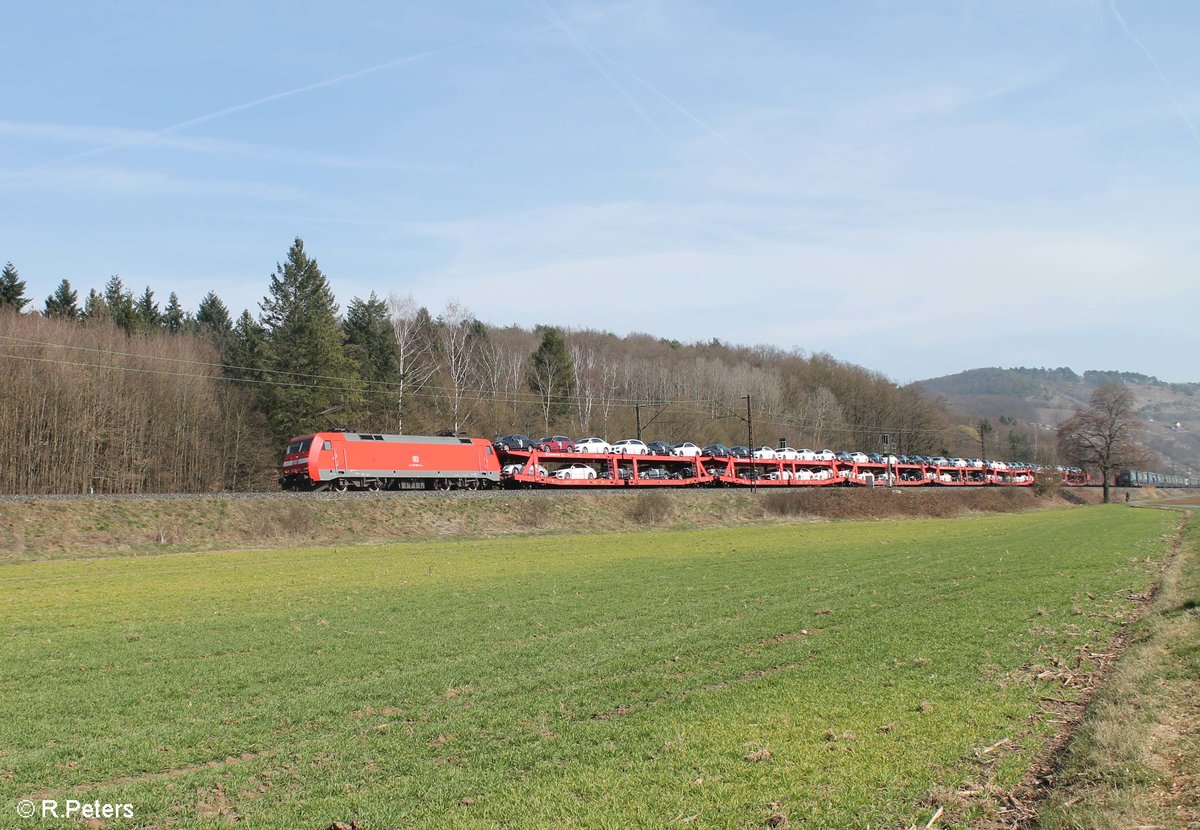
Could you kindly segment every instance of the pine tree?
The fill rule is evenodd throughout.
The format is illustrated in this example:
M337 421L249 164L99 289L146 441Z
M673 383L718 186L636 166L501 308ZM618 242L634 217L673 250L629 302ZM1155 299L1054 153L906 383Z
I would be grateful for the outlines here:
M229 339L233 328L233 324L228 309L215 292L210 291L200 300L195 317L196 330L200 333L212 337L219 352L224 358L229 347Z
M162 323L166 330L173 334L177 334L184 328L186 320L186 315L175 292L170 292L169 299L166 308L162 317Z
M78 296L67 279L63 279L54 293L47 297L44 308L44 316L72 320L80 319L81 313L77 303Z
M531 356L529 371L529 383L531 390L538 394L546 429L549 430L550 423L568 412L570 408L570 397L574 391L574 379L573 366L564 333L558 327L543 327L542 332L542 341Z
M365 380L378 383L390 383L395 380L398 372L395 339L390 320L387 303L372 292L366 301L355 297L348 306L344 327L348 352L358 365L359 374Z
M148 331L156 329L162 324L162 316L151 288L147 285L143 293L135 302L133 308L133 321L136 328Z
M136 319L134 308L134 300L131 292L126 290L121 279L114 274L106 284L104 294L104 301L113 322L127 332L131 331L134 327Z
M360 415L363 429L392 428L392 398L390 393L395 390L399 377L398 350L387 303L372 292L366 301L355 297L348 306L343 328L346 336L348 354L354 360L360 377L368 383L368 395Z
M266 359L266 341L264 329L253 317L247 309L242 314L229 335L226 362L226 374L240 380L260 381L263 377L263 370Z
M24 295L26 283L19 278L19 274L11 261L8 261L0 274L0 307L10 307L19 312L30 302Z
M315 261L306 255L301 238L296 238L288 254L286 263L278 265L269 287L269 293L262 302L260 320L267 339L264 364L269 385L265 387L266 413L276 439L281 442L297 434L314 431L324 425L320 414L327 409L353 407L359 403L361 386L351 360L346 353L343 333L337 317L338 307L327 280Z
M103 295L93 288L85 299L81 317L84 320L90 322L111 319L111 314Z

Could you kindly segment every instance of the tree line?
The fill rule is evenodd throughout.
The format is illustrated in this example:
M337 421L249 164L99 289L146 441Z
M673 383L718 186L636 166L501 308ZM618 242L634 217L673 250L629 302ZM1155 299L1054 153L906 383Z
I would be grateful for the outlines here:
M943 406L914 386L900 387L876 372L821 354L711 342L685 344L644 334L620 336L601 331L489 326L464 305L451 301L433 312L401 292L353 298L342 311L325 275L297 237L270 277L256 314L244 309L235 320L223 300L210 291L191 312L172 291L161 308L149 286L136 296L115 276L79 303L75 289L65 279L35 312L26 312L25 285L10 262L0 278L2 369L18 394L3 405L5 444L21 445L24 471L0 473L0 488L10 492L45 492L249 489L270 486L279 450L291 437L333 427L372 432L426 434L445 431L490 436L510 432L627 437L704 442L746 443L748 395L756 443L881 450L884 432L894 453L964 453L973 439L952 423ZM20 443L39 433L51 443Z

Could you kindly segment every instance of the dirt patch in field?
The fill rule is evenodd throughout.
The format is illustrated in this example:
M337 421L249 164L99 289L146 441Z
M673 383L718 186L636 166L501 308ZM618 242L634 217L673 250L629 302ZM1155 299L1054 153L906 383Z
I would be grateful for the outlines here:
M756 492L732 488L671 492L523 492L447 494L369 493L110 499L57 500L32 498L0 503L0 563L22 561L205 550L368 544L439 538L484 538L524 534L625 532L633 530L721 527L834 520L956 516L984 512L1011 512L1069 506L1060 496L1039 497L1028 489L903 489L829 488Z
M195 773L257 760L272 754L267 752L247 752L234 756L228 756L224 758L155 772L121 777L55 790L50 790L27 796L28 800L39 801L74 794L84 793L94 790L132 784L136 784L186 776Z

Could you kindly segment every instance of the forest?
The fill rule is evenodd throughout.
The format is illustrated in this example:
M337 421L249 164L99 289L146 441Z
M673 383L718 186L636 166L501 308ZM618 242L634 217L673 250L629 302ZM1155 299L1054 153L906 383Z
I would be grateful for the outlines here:
M17 494L191 492L274 488L279 450L293 436L330 428L412 434L454 431L489 437L504 433L598 435L679 441L745 443L752 427L756 445L785 441L795 447L878 450L886 432L894 452L969 454L979 447L979 434L915 386L900 387L881 374L825 355L712 341L688 344L647 335L564 329L550 321L533 329L491 326L456 301L430 311L399 291L352 298L342 311L324 274L298 237L270 276L256 314L246 309L235 317L217 294L207 293L194 310L184 309L174 291L161 307L149 285L137 295L116 276L80 299L67 279L37 308L12 262L0 277L0 370L5 395L0 400L0 425L7 463L0 471L0 492Z

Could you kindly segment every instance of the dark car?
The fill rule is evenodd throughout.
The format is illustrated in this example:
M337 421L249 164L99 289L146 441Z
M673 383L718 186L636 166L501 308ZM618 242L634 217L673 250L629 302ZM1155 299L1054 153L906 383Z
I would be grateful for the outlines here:
M702 448L702 455L708 457L730 457L732 454L730 448L720 443L714 443L706 446Z
M619 467L617 473L617 478L623 481L627 481L633 479L633 472L631 467ZM600 479L604 479L611 480L613 477L611 470L605 470L599 475Z
M875 453L869 453L868 456L868 462L875 464L883 464L885 460L881 454Z
M739 445L730 448L730 456L737 458L750 458L751 452L747 446Z
M672 477L664 468L658 467L645 468L639 471L639 478L646 480L665 480Z
M533 448L535 444L534 440L528 436L523 434L500 435L493 443L494 447L499 451L522 450L529 450Z
M671 455L671 449L672 445L670 442L662 441L654 441L646 443L651 455Z
M573 452L575 448L575 444L573 440L566 436L557 435L559 436L551 436L541 439L535 443L536 449L541 452Z
M767 474L753 467L748 468L739 469L737 474L738 478L751 481L764 480Z
M844 451L840 451L835 454L836 460L843 463L849 464L854 463L850 453Z

